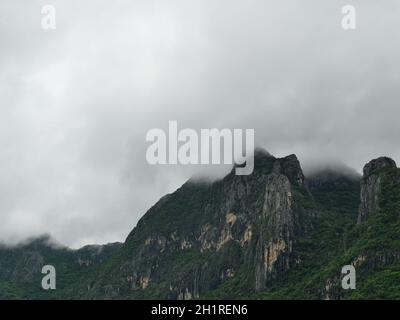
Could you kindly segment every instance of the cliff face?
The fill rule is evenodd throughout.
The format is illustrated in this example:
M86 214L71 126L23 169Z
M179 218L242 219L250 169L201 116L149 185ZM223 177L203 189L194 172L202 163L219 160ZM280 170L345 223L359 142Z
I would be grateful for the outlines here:
M265 289L267 280L272 279L278 274L284 272L290 268L294 237L294 222L292 188L290 183L288 177L279 173L273 173L265 177L265 192L260 219L260 233L256 248L256 260L257 262L255 272L255 290L258 291Z
M362 223L364 221L372 214L379 211L379 198L381 191L382 185L382 181L387 171L387 170L396 169L396 163L391 159L386 157L382 157L371 161L364 166L363 173L363 178L361 182L361 201L358 218L358 223Z

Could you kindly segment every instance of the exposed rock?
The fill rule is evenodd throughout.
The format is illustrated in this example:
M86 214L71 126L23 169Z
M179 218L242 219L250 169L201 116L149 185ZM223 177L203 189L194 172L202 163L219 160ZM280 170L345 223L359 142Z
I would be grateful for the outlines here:
M370 174L378 172L384 168L396 168L396 162L390 158L386 157L381 157L371 161L364 166L363 171L364 178L368 177Z
M256 266L255 283L255 288L257 292L264 289L268 280L289 269L292 249L292 241L294 229L293 204L291 185L288 178L283 175L274 173L267 176L264 203L262 212L263 220L262 233L258 245L258 251L260 255Z
M236 222L237 218L237 216L233 213L228 213L226 216L226 223L230 224L231 226Z
M182 250L189 249L192 247L192 243L191 242L184 239L181 243L180 247L181 247Z
M250 242L252 238L252 230L251 226L247 226L247 227L244 232L243 237L240 241L240 243L242 247L246 244Z
M354 267L358 267L360 265L365 261L367 257L364 255L360 255L358 256L354 259L353 260L351 263Z
M148 286L150 281L150 277L146 276L141 276L139 282L142 289L146 289Z
M364 166L363 173L363 178L361 182L361 202L357 222L361 223L367 219L370 215L379 211L379 197L381 190L381 185L384 174L384 169L395 169L396 165L395 161L386 157L382 157L377 159L373 160Z
M296 155L293 154L283 158L282 165L282 173L288 177L290 179L288 180L293 179L294 184L296 184L300 186L304 186L305 178L302 170L300 164Z

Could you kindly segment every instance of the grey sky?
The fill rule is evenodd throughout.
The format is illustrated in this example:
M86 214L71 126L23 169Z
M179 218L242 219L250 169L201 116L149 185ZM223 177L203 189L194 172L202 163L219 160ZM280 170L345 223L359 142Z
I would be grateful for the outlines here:
M343 1L246 0L112 1L95 0L73 1L30 1L1 0L0 7L0 241L12 242L43 233L50 233L61 242L74 247L84 244L123 240L146 210L165 193L171 192L192 175L204 171L199 167L149 166L145 161L146 131L156 127L167 129L168 120L177 120L181 128L255 128L256 143L278 157L295 152L305 166L318 161L339 160L361 171L364 162L384 154L400 161L399 135L400 67L400 2L396 0L379 1L355 0L350 2L357 8L357 30L345 32L340 25ZM45 4L53 4L57 11L57 30L42 31L40 7Z

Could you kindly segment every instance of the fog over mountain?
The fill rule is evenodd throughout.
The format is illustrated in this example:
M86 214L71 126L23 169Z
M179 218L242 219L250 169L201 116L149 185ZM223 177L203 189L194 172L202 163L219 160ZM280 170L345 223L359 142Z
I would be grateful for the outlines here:
M49 32L41 29L41 7L48 2L1 0L0 8L0 242L15 243L28 237L49 233L62 243L75 248L88 243L103 243L123 240L145 211L162 196L173 191L193 175L209 173L221 176L221 171L200 166L150 166L145 159L147 130L158 127L167 130L169 120L177 120L180 128L255 128L256 145L263 147L277 157L295 153L307 170L340 161L360 172L367 161L382 155L389 156L400 163L399 89L400 39L392 33L400 29L400 1L388 0L383 3L371 0L352 0L357 10L357 30L344 31L341 27L343 1L241 0L233 2L226 0L118 1L91 0L51 1L57 11L57 29Z

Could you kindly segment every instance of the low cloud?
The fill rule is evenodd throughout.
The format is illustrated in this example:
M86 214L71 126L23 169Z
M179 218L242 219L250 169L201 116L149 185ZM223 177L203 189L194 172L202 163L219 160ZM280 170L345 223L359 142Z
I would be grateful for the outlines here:
M52 1L57 11L57 30L42 31L40 11L43 1L24 2L5 0L0 4L0 215L0 242L14 243L31 236L49 232L61 242L73 247L85 244L123 240L146 210L163 195L173 191L194 174L209 173L209 168L177 166L150 166L145 159L147 131L153 128L167 128L169 120L177 120L180 126L198 130L202 128L255 128L256 143L276 156L296 153L304 166L317 162L341 161L361 172L362 166L371 159L385 154L399 161L398 138L400 134L398 102L400 98L398 66L400 62L400 43L393 33L400 28L400 2L392 0L379 4L375 1L353 1L358 17L357 30L345 32L340 25L342 1L239 1L233 5L231 1L114 1Z

